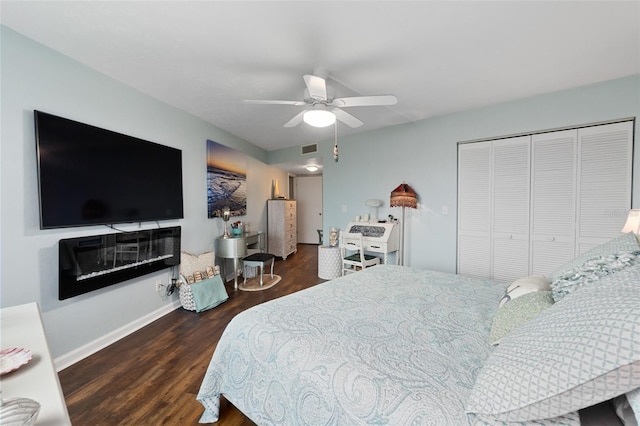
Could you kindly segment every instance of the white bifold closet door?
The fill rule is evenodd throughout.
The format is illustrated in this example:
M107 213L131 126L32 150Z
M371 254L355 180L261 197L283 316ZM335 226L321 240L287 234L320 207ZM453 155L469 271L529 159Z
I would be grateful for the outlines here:
M493 155L492 238L492 277L497 280L504 281L511 281L527 275L529 268L529 233L530 175L530 136L519 137L492 141Z
M532 135L531 220L530 236L531 244L531 275L547 275L569 261L574 257L575 223L576 153L577 129Z
M491 277L491 205L492 155L491 142L479 142L460 145L458 152L458 223L457 268L458 274L481 277Z
M458 274L489 278L507 282L528 275L548 275L580 253L619 235L631 204L633 121L616 123L458 145Z
M578 129L578 157L577 206L576 251L581 254L593 247L609 240L614 236L618 236L626 220L631 204L632 181L633 133L633 121L628 121L612 124Z

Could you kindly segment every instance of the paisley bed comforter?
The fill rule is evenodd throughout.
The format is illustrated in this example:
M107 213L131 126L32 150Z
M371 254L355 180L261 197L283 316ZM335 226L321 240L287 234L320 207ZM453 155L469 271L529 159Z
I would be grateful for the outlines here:
M216 348L197 398L206 407L200 422L217 422L221 394L259 425L354 425L358 424L399 425L462 425L474 423L465 413L465 403L478 372L491 351L488 342L491 320L506 286L495 282L463 277L456 275L390 265L380 265L253 307L236 316L228 325Z

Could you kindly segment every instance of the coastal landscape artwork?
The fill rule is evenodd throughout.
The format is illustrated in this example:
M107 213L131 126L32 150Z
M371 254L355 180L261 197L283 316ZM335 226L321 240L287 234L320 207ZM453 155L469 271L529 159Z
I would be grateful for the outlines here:
M247 184L246 169L247 159L245 154L210 140L207 140L207 198L208 218L221 217L223 208L229 207L231 211L231 216L241 216L246 215L247 207Z

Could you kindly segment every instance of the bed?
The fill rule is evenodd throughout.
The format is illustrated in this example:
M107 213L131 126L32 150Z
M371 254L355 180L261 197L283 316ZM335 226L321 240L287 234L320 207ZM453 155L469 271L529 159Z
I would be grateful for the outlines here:
M523 321L494 346L490 344L499 307L507 286L503 283L395 265L379 265L251 308L236 316L227 327L216 348L196 399L205 407L200 423L217 422L221 394L258 425L345 425L368 424L407 425L580 425L578 410L626 394L634 396L628 400L637 403L636 395L640 382L640 269L629 247L617 243L606 250L615 251L617 266L598 277L597 284L578 282L579 289L569 290L570 278L581 265L579 258L554 277L564 295L556 302ZM583 257L588 260L605 256L603 248ZM578 352L581 364L574 364Z

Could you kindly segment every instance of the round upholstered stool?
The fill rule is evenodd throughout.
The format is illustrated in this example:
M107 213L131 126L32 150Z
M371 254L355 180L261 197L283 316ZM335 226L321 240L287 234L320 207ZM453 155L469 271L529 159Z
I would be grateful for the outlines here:
M267 253L256 253L246 257L242 259L243 263L243 269L244 283L246 286L246 276L247 278L246 268L247 266L260 268L260 285L263 286L263 272L265 264L270 261L271 265L271 278L273 278L273 272L275 255Z

